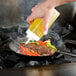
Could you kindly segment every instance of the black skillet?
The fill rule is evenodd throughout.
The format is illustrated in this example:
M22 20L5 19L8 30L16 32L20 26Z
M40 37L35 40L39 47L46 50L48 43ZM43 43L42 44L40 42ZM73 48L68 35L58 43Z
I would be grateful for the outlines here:
M13 40L9 45L9 47L12 51L12 52L16 53L16 54L24 59L31 60L37 60L42 61L43 60L50 59L54 56L53 55L41 56L30 56L21 54L19 50L19 44L23 42L26 42L27 40L27 38L25 37L23 38L18 38L17 40ZM55 53L54 52L54 54L55 54Z
M74 54L69 53L62 51L56 50L58 51L53 54L54 55L41 56L32 56L24 55L20 53L19 44L23 42L26 42L28 38L24 37L25 38L19 38L15 40L12 41L9 45L9 47L11 50L13 52L23 59L28 60L37 60L35 61L39 60L37 61L48 60L46 59L52 60L55 56L55 55L59 53L64 54L71 56L76 57L76 55Z

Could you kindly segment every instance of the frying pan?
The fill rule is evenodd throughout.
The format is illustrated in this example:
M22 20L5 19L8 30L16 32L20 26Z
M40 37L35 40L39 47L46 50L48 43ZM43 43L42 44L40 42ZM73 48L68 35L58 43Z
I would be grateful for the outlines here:
M53 60L56 54L60 53L63 54L68 55L74 57L76 57L76 55L74 54L69 53L64 51L65 50L60 51L58 48L57 53L56 51L53 55L39 56L32 56L24 55L20 53L19 44L23 42L26 42L28 38L27 37L23 37L21 38L17 38L17 39L12 41L9 45L9 47L13 53L14 52L16 54L18 54L16 55L20 57L24 60L27 61L31 60L38 61L49 60L47 59Z
M42 62L43 58L45 60L49 58L52 59L50 58L54 56L53 55L41 56L31 56L20 54L19 48L19 44L23 42L26 42L28 38L26 37L22 37L24 38L19 38L15 40L14 40L9 44L9 48L13 51L12 52L16 53L16 54L24 59L27 57L29 61L30 59L35 60L41 60ZM54 52L54 54L55 54L55 53Z

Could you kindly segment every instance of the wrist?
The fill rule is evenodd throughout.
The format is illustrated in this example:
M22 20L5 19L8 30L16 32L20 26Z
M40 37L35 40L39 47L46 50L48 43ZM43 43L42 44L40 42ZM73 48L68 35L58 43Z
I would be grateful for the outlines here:
M50 8L54 8L59 5L59 1L53 0L45 0L45 2L46 2L48 7Z
M48 6L48 7L53 8L51 7L55 8L57 6L67 3L74 1L75 0L45 0Z

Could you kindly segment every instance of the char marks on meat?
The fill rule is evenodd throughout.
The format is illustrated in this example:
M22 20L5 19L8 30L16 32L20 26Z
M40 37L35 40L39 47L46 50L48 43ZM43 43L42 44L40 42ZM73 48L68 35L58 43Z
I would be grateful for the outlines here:
M32 43L34 44L30 43L26 44L25 43L21 43L22 47L23 45L24 47L34 51L40 54L41 55L47 55L48 54L49 55L50 54L52 49L44 46L39 45Z

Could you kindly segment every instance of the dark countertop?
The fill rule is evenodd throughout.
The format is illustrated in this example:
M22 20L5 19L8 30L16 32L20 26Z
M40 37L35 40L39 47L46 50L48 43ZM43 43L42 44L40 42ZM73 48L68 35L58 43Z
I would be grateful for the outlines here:
M35 67L31 67L21 68L17 69L19 68L15 69L10 69L0 70L0 76L76 76L76 63L70 63L69 64L65 64L53 65L47 66Z

